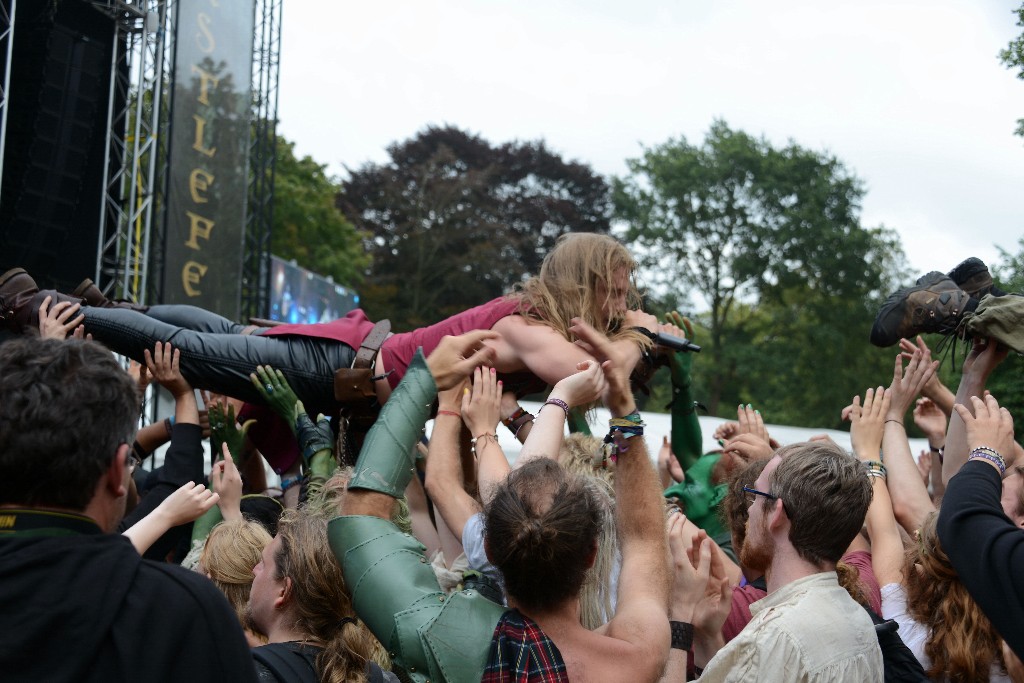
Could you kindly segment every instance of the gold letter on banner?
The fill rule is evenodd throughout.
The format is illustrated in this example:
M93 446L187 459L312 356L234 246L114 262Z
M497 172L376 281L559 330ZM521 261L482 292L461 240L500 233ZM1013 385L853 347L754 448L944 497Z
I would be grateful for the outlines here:
M210 30L210 26L211 20L210 16L205 13L198 13L198 22L200 33L196 35L197 44L200 50L207 54L211 53L216 47L216 42Z
M211 84L215 89L219 83L220 79L215 77L211 74L203 69L193 64L191 67L192 72L199 74L200 80L200 93L198 99L199 102L205 105L209 105L209 91Z
M197 115L193 115L195 126L195 134L192 149L205 155L212 158L216 152L216 147L212 148L205 148L203 139L206 121L201 117Z
M192 261L188 261L184 266L182 270L182 283L184 290L189 297L195 297L201 295L201 291L195 287L208 270L208 266Z
M214 180L214 176L208 172L200 168L196 168L190 173L189 180L189 189L192 201L198 204L207 203L209 198L201 194L206 192Z
M200 249L197 239L200 237L209 241L214 225L213 221L190 211L186 212L190 219L190 225L189 238L185 243L188 247L196 250Z

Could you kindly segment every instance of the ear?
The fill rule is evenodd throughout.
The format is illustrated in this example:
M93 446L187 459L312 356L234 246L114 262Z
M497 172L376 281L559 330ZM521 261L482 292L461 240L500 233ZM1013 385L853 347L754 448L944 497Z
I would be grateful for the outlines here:
M128 491L125 481L127 455L129 447L127 444L121 444L118 448L115 455L103 476L102 483L103 487L115 498L120 498L126 496Z
M273 603L275 609L281 609L285 607L290 600L291 594L293 587L291 578L286 576L282 579L281 587Z
M781 499L775 499L773 503L768 519L768 528L772 531L780 530L789 526L790 522Z
M588 569L593 567L593 566L596 561L598 550L598 540L595 538L586 560L586 565Z

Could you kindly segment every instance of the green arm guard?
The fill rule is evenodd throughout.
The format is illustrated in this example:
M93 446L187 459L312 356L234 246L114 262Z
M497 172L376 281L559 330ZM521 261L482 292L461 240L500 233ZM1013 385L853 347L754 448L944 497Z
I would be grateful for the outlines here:
M436 385L420 348L416 353L404 377L382 409L380 415L367 435L356 465L356 471L349 484L348 489L365 489L384 493L396 498L402 497L414 471L413 449L429 416L429 412L437 393Z

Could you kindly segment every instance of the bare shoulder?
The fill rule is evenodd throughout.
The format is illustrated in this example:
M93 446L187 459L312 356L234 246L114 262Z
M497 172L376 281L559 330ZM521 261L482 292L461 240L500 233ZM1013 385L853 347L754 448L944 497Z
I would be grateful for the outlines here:
M657 628L641 629L629 639L594 633L567 652L563 652L570 680L583 680L596 682L609 681L658 681L668 655L669 635L668 624L666 619L663 634L659 633Z

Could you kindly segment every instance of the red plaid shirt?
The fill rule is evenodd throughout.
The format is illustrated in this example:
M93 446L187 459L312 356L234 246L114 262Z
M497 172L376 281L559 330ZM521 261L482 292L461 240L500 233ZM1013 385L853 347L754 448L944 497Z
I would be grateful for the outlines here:
M480 683L569 683L565 663L555 644L549 639L535 622L514 609L505 613L499 621L493 633L488 661Z

